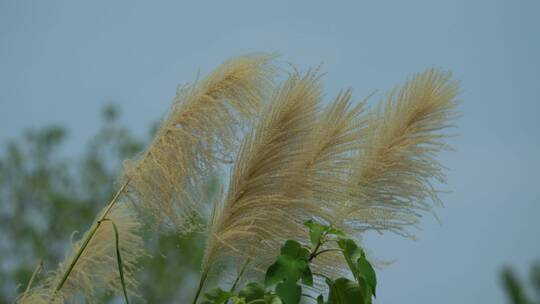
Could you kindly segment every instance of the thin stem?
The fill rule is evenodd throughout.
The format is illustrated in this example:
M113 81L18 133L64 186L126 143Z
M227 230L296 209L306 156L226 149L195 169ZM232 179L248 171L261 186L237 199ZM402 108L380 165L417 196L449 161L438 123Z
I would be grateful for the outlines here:
M334 248L330 248L332 249L328 249L322 250L312 255L312 258L309 260L313 259L323 253L327 252L338 251L342 252L342 250L340 249Z
M319 241L311 253L308 260L310 263L317 254L317 252L320 247L325 241L324 239L326 235L326 233L323 233L320 238Z
M33 282L38 274L43 268L43 260L39 258L38 263L33 273L32 274L28 284L22 297L21 302L24 303L24 301L33 283Z
M207 278L208 272L209 271L204 271L201 275L198 288L194 299L192 303L195 304L196 304L201 292L205 282Z
M63 286L84 251L96 233L101 224L117 201L121 194L126 188L130 181L128 178L114 196L102 214L96 222L92 226L87 236L83 241L82 245L78 250L75 256L71 262L68 268L63 275L62 278L56 287L54 291L59 291Z
M249 264L251 260L248 256L245 261L238 275L232 285L230 291L232 293L235 291L236 287L244 273L247 268L248 264ZM227 304L229 303L229 300L227 300L226 303Z
M113 220L106 218L101 222L108 221L110 222L114 230L115 238L115 245L117 260L118 267L121 284L124 297L126 304L129 304L129 299L125 282L124 274L123 269L123 265L120 250L120 240L118 228Z
M235 280L232 286L231 287L230 292L234 292L240 280L244 273L247 268L247 267L251 260L252 259L248 257L244 263L241 270Z
M307 261L311 262L314 259L317 254L317 250L318 250L322 243L320 241L316 246L311 254L310 253L309 260Z

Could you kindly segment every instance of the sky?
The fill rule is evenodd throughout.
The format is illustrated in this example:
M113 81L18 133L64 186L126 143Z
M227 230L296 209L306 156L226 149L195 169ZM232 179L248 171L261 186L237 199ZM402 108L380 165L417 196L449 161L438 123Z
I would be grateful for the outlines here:
M433 66L451 70L461 83L461 116L450 142L456 151L443 153L439 159L449 168L447 193L440 195L446 207L437 209L438 221L432 216L424 217L415 241L388 234L366 236L365 245L376 257L393 263L379 271L378 303L507 303L500 287L498 275L502 265L511 264L524 276L531 262L540 259L540 189L538 174L540 170L540 103L538 91L540 87L540 1L433 1L196 1L0 1L0 144L20 135L23 129L54 123L66 125L70 131L69 147L73 154L82 151L82 146L100 125L99 113L104 105L113 102L121 108L123 121L134 131L144 135L150 123L162 117L175 94L177 85L192 82L230 57L255 52L275 52L281 63L292 63L301 70L321 65L326 98L331 99L342 88L351 87L358 100L376 91L376 96L402 82L411 74Z

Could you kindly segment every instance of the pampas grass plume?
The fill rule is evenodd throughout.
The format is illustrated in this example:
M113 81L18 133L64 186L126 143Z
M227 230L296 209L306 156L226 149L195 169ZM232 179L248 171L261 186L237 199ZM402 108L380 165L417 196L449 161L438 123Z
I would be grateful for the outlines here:
M136 263L139 258L144 255L144 243L140 233L143 226L134 210L125 202L120 202L111 209L106 221L102 223L73 268L61 291L55 292L55 288L74 258L81 245L81 241L73 243L65 260L59 265L58 269L47 276L42 284L30 290L26 296L21 296L19 303L23 304L46 303L63 303L74 299L79 295L83 295L88 302L95 303L99 300L99 291L106 290L118 295L121 291L115 244L115 234L112 226L112 222L116 224L119 234L119 246L122 256L124 275L129 294L136 294L137 283L135 279Z
M247 120L251 120L260 110L264 97L270 90L273 71L268 63L272 56L262 54L240 57L226 62L204 79L192 86L181 88L167 116L163 121L152 143L138 160L126 163L125 178L128 183L128 196L139 208L144 209L143 214L151 214L154 221L171 225L179 231L192 231L190 218L200 213L201 188L202 178L215 168L220 159L230 158L230 152L234 150L239 126Z

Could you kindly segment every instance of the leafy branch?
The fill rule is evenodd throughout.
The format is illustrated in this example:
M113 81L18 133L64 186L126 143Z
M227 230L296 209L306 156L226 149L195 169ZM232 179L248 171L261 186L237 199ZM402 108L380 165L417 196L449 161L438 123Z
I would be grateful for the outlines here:
M295 240L287 240L281 250L274 263L268 267L263 284L259 282L248 282L237 294L234 287L229 292L219 288L215 288L206 293L202 304L222 304L231 302L235 304L299 304L302 297L313 300L318 304L339 304L358 303L367 304L371 302L376 293L376 275L372 266L366 257L364 252L353 239L347 237L344 232L330 225L324 225L313 220L309 220L303 224L309 229L310 240L311 246L306 246ZM342 277L334 280L324 275L312 272L310 265L315 258L329 252L341 252L346 260L353 277L354 281ZM313 275L323 277L329 288L328 296L320 295L316 297L302 291L305 286L314 287ZM327 247L331 240L336 242L339 247ZM238 284L238 278L234 285Z

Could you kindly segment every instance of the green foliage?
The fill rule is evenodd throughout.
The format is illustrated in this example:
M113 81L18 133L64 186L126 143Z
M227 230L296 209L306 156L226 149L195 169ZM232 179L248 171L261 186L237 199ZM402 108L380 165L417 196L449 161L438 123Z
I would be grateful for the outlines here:
M371 299L366 299L365 289L358 285L357 283L346 278L340 278L334 281L328 280L327 279L327 283L330 289L328 299L328 304L346 304L367 303L371 303ZM362 302L363 299L366 302Z
M343 237L345 236L344 232L332 226L323 225L312 220L309 220L304 223L305 226L309 228L310 235L310 239L313 246L316 246L321 243L321 239L327 235L331 235Z
M371 304L376 291L376 274L371 264L366 258L364 251L359 247L353 239L347 238L345 233L331 226L310 220L304 223L309 229L311 248L304 246L299 241L289 240L281 247L280 254L266 272L264 285L256 282L249 283L236 294L233 290L225 291L219 288L213 289L205 294L204 304L219 304L232 302L234 304L246 303L287 304L300 304L302 297L311 299L318 304ZM348 264L355 281L343 277L335 279L325 278L329 290L326 303L324 295L320 295L316 298L303 292L303 286L313 286L313 274L309 265L318 255L335 250L341 251ZM329 243L337 243L340 248L327 248Z
M310 286L313 284L312 275L308 263L308 259L310 254L309 250L296 241L288 240L281 249L281 255L278 256L276 262L269 267L265 279L265 285L268 286L278 283L288 282L289 283L296 282L301 278L303 283Z
M202 304L209 304L211 303L216 304L220 304L225 303L235 295L231 292L227 292L219 288L214 288L205 294L205 298L208 300L202 302Z
M376 277L375 272L370 263L366 259L364 251L359 247L356 244L353 239L340 239L338 242L339 247L343 250L343 254L352 273L355 278L360 284L365 285L370 289L366 291L366 294L369 299L372 293L376 297L375 289L376 291Z
M527 293L527 289L525 285L522 281L515 273L512 269L507 267L502 270L501 275L501 280L504 288L509 300L509 303L516 304L531 304L540 303L540 263L538 262L532 265L530 271L530 278L531 286L535 293L534 298Z
M376 275L374 270L372 266L366 258L367 257L363 256L357 260L357 267L358 269L357 280L364 280L367 285L370 289L369 292L373 294L376 298L376 283L377 285Z
M248 303L252 301L254 301L258 299L263 299L265 295L265 288L262 284L258 283L250 283L240 290L239 295L240 298L244 298Z

